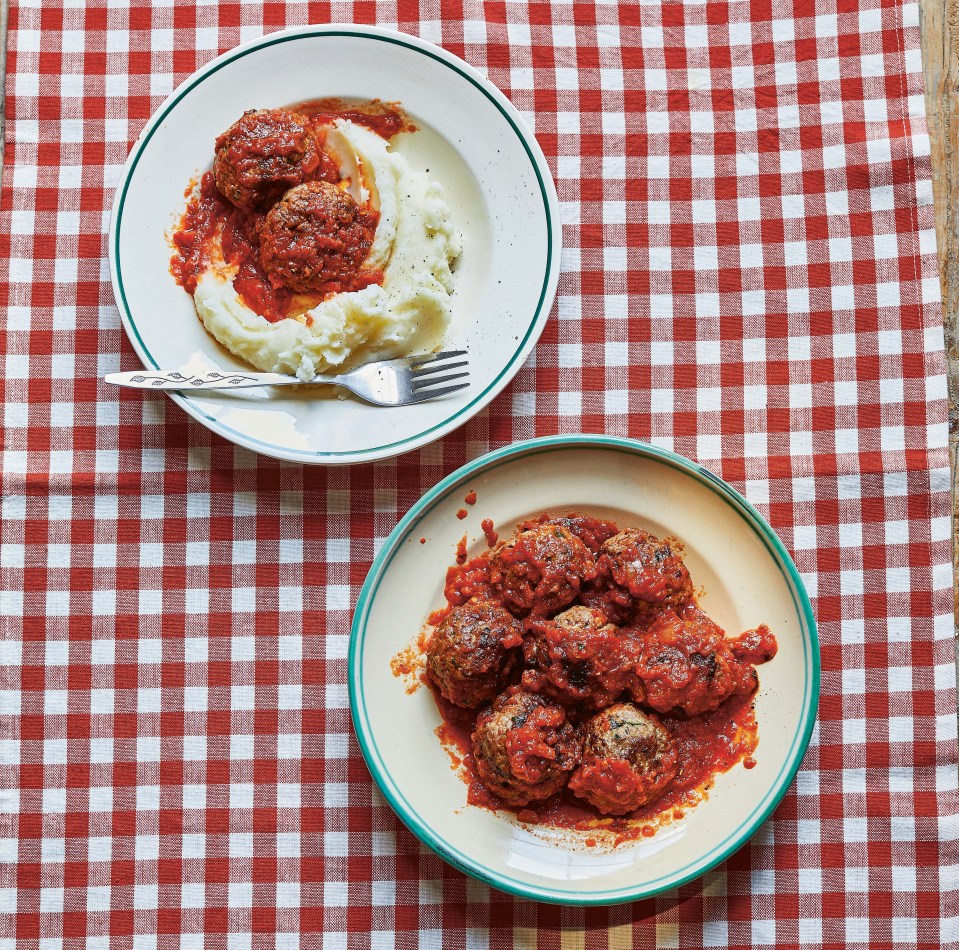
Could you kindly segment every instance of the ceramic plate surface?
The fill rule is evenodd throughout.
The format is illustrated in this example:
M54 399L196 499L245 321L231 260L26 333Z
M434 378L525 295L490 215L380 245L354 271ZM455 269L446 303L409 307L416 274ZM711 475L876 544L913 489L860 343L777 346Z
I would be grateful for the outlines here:
M183 83L151 119L129 157L115 199L109 246L113 284L123 326L147 368L248 369L204 331L188 296L169 273L170 250L167 237L185 207L184 190L191 179L211 167L214 138L249 108L272 108L316 97L399 100L420 130L394 138L394 148L442 184L464 247L456 273L452 322L443 347L469 350L471 387L448 398L412 406L386 409L334 398L317 389L170 395L190 415L229 440L268 455L308 463L350 463L388 457L425 445L457 427L485 406L513 377L538 339L554 299L559 269L560 233L555 186L540 148L515 109L493 85L463 61L436 46L403 34L371 27L306 27L275 33L222 55Z
M795 776L811 735L819 696L819 648L810 602L794 565L772 529L752 506L716 476L678 455L637 442L599 436L562 436L509 446L466 465L427 493L404 517L378 554L359 598L350 642L349 683L354 725L372 775L399 816L420 839L456 867L505 891L538 900L578 904L605 904L637 899L685 884L737 851L771 814ZM406 693L406 681L391 674L390 658L414 641L428 613L444 604L443 582L457 542L466 531L471 555L487 549L479 521L490 517L503 537L521 520L546 510L556 514L578 511L682 540L693 582L705 591L701 606L732 635L766 621L780 643L777 658L760 668L760 688L755 699L759 739L754 770L739 766L718 777L708 799L650 837L605 851L586 847L568 832L531 833L509 815L466 805L467 787L454 771L433 730L442 721L428 689ZM471 489L479 499L463 522L455 516Z

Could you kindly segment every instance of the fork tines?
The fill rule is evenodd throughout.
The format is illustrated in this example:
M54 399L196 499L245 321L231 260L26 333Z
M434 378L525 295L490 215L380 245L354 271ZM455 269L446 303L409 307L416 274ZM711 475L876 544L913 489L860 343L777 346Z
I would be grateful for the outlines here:
M443 384L468 377L469 371L439 376L437 374L469 366L466 359L455 362L450 362L458 357L466 356L466 350L454 350L430 354L410 367L411 387L414 403L454 393L469 387L467 382L443 388L436 388Z
M414 371L418 371L420 367L432 364L436 362L467 355L467 351L463 350L454 350L425 354L418 356L409 358L408 361Z
M440 389L428 389L415 391L409 402L416 403L434 398L451 394L462 390L468 388L469 383L462 383L462 384Z

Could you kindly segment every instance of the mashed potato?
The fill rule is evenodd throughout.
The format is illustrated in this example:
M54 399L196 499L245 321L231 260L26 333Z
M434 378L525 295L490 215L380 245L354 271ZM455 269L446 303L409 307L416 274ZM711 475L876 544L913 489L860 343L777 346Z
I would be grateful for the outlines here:
M339 118L327 136L327 148L336 154L352 195L362 205L369 201L380 213L374 241L364 266L384 270L384 283L334 295L300 317L271 322L251 310L235 292L232 281L235 271L222 261L207 268L198 281L194 297L197 312L207 330L232 353L262 371L284 373L309 381L317 374L346 369L371 360L394 358L438 349L450 321L450 300L453 289L451 266L460 253L460 241L441 187L424 173L414 172L404 157L390 151L387 141L364 127Z

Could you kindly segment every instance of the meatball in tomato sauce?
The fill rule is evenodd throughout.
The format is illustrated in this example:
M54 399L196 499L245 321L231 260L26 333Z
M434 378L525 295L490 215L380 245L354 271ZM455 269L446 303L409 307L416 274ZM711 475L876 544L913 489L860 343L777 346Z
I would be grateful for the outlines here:
M643 685L635 671L641 649L639 640L628 631L613 626L600 611L576 605L550 620L530 621L523 651L527 668L523 675L523 685L537 692L542 692L561 702L590 709L598 709L608 705L627 691L638 702L644 698Z
M605 815L625 815L659 798L678 772L679 763L677 744L656 717L646 713L629 703L619 703L602 710L585 724L582 760L568 783L571 790Z
M501 606L478 598L473 598L463 605L453 607L437 628L427 648L427 670L433 682L448 701L460 707L471 708L493 699L503 686L507 675L516 658L516 649L522 642L523 628L519 621Z
M758 683L756 671L751 664L738 658L733 649L734 641L727 640L722 629L697 607L689 606L679 614L671 610L662 611L645 632L637 671L644 683L646 694L645 705L659 712L692 717L714 710L731 695L752 693Z
M565 516L554 517L546 513L524 522L520 526L520 531L544 525L558 525L565 528L582 541L594 556L598 555L601 545L611 537L618 533L619 529L613 522L593 518L589 516L571 513Z
M646 617L666 607L678 608L692 599L694 592L689 572L682 559L667 541L663 541L641 529L625 529L603 543L599 563L600 571L607 576L611 594L631 598L638 618Z
M548 798L562 789L581 758L581 740L575 727L568 722L563 707L541 696L513 686L498 697L492 705L480 713L472 739L476 769L485 787L508 805L523 805Z
M596 566L592 555L583 542L562 525L545 524L522 531L515 537L499 545L490 555L490 580L493 588L509 609L519 616L531 613L542 616L552 615L566 607L577 597L581 584L595 576Z
M261 211L280 198L287 190L308 180L321 164L321 153L310 121L306 116L284 109L250 110L216 139L213 172L217 190L236 207L246 211Z
M326 290L337 291L356 276L372 245L375 228L362 213L353 197L334 184L315 180L291 189L268 212L260 236L261 256L264 267L274 285L282 285L293 292L308 293Z

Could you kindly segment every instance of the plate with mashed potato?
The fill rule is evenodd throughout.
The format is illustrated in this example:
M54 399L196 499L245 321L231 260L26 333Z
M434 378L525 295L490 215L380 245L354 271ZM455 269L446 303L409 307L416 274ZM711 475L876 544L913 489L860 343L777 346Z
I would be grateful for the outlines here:
M236 444L279 458L321 465L369 461L416 449L448 433L482 409L513 377L537 341L552 305L558 280L561 236L555 187L542 151L517 111L492 84L466 63L437 46L407 35L374 27L326 26L288 30L245 44L217 58L185 82L153 116L131 152L114 203L109 250L114 289L123 327L147 369L281 372L308 382L318 375L347 371L366 362L453 349L469 352L470 388L443 398L402 407L375 408L330 387L311 386L168 394L193 417Z

